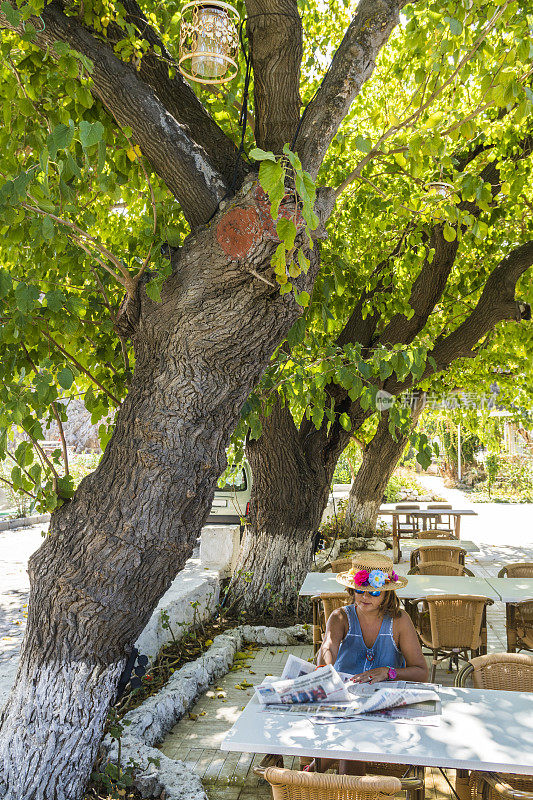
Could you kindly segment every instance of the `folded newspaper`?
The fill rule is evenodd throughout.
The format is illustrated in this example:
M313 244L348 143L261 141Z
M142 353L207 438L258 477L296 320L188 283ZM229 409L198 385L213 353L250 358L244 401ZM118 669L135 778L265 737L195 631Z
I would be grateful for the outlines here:
M310 664L291 655L286 664L281 679L268 679L255 689L257 697L266 710L310 714L318 721L339 721L357 718L376 719L398 719L413 720L430 715L440 714L440 696L431 685L401 681L372 684L359 684L350 682L350 676L339 673L330 665L316 669Z

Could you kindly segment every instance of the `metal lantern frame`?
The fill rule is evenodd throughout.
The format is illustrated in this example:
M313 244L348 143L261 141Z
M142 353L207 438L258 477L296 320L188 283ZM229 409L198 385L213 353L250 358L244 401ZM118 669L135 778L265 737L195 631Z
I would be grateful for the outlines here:
M455 187L448 183L441 181L433 181L426 184L426 190L429 191L433 189L437 195L444 199L448 199L455 191Z
M238 49L239 39L238 30L240 22L239 12L231 5L221 0L193 0L183 7L180 28L179 57L179 70L189 80L205 84L221 84L231 81L238 74ZM227 67L225 74L220 77L207 78L195 75L192 66L192 59L199 58L221 60ZM204 10L211 10L224 14L226 19L220 20L221 24L216 30L202 27L203 23L199 13ZM198 49L198 42L203 37L216 38L224 52L212 52Z

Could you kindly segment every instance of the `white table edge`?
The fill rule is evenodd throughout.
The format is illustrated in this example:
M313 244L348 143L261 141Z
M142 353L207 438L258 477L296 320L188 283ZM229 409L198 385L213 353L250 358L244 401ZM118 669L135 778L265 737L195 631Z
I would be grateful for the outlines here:
M530 602L533 598L533 585L531 590L531 594L527 593L519 598L515 597L511 599L505 599L506 597L505 593L502 594L503 589L502 588L503 584L495 584L491 581L506 581L525 580L533 582L531 578L522 579L520 578L504 578L506 577L498 578L490 575L486 580L499 595L501 601L505 603L509 603Z
M522 765L494 762L490 762L490 766L481 767L477 760L422 757L387 754L387 760L380 760L375 752L350 752L348 759L346 750L333 750L328 750L327 758L384 763L399 764L407 764L415 766L436 767L481 771L489 771L510 774L514 773L526 775L533 775L533 765ZM309 747L304 754L301 747L280 746L268 743L268 752L275 755L317 757L324 757L324 751L317 748ZM223 740L220 746L221 750L227 752L243 752L265 754L265 747L255 746L244 743L229 743ZM397 723L402 725L407 723ZM360 724L364 724L363 720Z

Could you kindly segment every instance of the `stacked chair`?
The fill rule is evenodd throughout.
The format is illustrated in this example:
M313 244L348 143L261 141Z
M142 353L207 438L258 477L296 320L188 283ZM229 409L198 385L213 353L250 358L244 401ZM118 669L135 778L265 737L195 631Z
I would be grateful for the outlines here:
M420 510L420 505L418 504L401 503L395 505L395 509L403 512L398 518L398 532L400 536L407 535L414 537L420 532L420 522L419 518L409 515L408 511L413 511ZM406 517L403 521L401 517Z

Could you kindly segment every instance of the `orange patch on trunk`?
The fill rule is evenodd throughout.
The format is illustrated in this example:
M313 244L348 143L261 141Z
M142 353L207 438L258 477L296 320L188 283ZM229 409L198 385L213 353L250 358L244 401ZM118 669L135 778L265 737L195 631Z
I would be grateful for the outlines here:
M218 225L216 234L218 243L224 252L233 258L242 258L246 256L254 245L258 241L261 234L261 227L258 212L253 208L233 208L222 219Z

